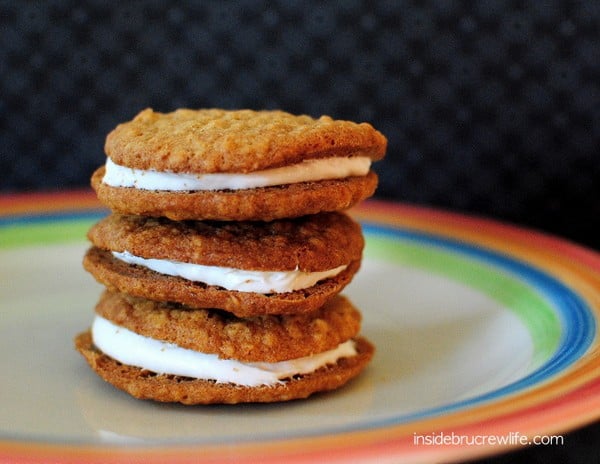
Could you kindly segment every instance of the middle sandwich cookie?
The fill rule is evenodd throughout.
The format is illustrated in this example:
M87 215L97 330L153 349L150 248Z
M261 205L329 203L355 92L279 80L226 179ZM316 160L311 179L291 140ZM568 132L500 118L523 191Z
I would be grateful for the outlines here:
M350 282L360 265L364 241L359 225L343 213L335 212L269 222L222 222L172 221L167 219L113 214L100 221L89 231L88 236L93 245L84 257L84 266L96 279L110 289L151 300L176 302L195 308L220 308L241 317L274 314L297 314L313 312L338 293Z

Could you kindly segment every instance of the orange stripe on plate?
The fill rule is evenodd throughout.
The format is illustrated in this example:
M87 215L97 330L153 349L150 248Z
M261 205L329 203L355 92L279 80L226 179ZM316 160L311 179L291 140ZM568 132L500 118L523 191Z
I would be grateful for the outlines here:
M32 193L20 193L0 195L0 215L10 215L44 213L49 213L73 210L88 209L97 209L102 207L95 194L91 189L83 190L56 192Z

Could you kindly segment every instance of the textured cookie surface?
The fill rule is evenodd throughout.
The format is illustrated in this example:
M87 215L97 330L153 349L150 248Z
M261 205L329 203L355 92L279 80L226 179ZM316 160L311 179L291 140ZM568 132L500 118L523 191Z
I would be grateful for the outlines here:
M225 383L167 375L158 375L142 369L122 364L98 351L92 344L91 333L87 331L77 336L75 340L76 348L84 357L93 370L105 381L139 399L148 399L163 402L179 402L185 404L213 404L218 403L227 404L257 402L274 402L305 398L314 393L336 389L342 386L355 377L367 366L374 353L374 346L363 337L356 338L358 355L340 359L336 364L324 367L310 374L295 377L273 386L246 387Z
M360 226L344 213L326 213L294 219L269 222L225 222L173 221L163 218L113 214L97 222L88 232L88 237L94 245L102 249L121 252L126 251L143 258L165 259L188 263L263 271L291 271L296 269L309 272L329 270L360 259L364 243Z
M307 356L332 349L359 333L361 316L356 308L344 297L338 296L310 315L278 316L267 316L241 319L226 313L213 310L195 310L177 305L130 297L123 294L104 292L96 307L97 314L140 335L175 344L184 348L217 355L223 359L234 359L246 362L275 362Z
M367 123L358 124L348 121L334 120L326 116L316 119L306 116L297 116L281 111L228 110L214 109L180 109L170 113L160 113L147 108L132 120L119 125L107 136L105 147L106 154L117 164L138 169L196 173L237 172L241 173L294 164L309 159L337 156L364 155L376 160L383 157L387 143L386 138Z
M338 275L322 281L307 289L284 293L266 294L225 290L221 287L207 285L202 283L165 275L138 266L130 265L113 257L111 253L92 247L86 254L83 261L84 267L101 283L111 290L160 301L171 301L197 308L219 308L230 312L240 317L274 314L298 314L312 312L341 291L351 280L359 268L360 261L352 261L347 268Z
M106 169L102 166L92 174L91 184L101 202L114 211L119 213L152 216L163 216L176 220L204 220L241 221L245 220L270 221L275 219L295 217L323 212L344 210L373 195L377 186L378 178L375 172L370 171L367 175L338 179L241 190L229 190L176 192L143 190L121 187L112 187L101 182Z

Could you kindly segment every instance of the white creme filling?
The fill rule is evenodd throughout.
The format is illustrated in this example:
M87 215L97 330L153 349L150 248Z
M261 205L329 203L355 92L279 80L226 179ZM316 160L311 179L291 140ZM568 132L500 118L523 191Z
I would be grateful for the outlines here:
M183 348L177 345L146 337L119 326L96 314L92 327L92 336L94 345L105 354L124 364L141 368L160 374L168 374L252 387L263 385L273 385L293 376L311 373L324 366L336 363L339 359L356 355L357 353L354 341L349 340L328 351L314 355L275 363L259 362L243 362L227 359L220 359L217 355L203 353Z
M113 256L127 263L141 266L162 274L180 277L188 280L222 287L228 290L266 294L290 292L311 287L321 280L335 276L344 270L348 266L344 265L329 270L316 272L305 272L297 269L292 271L256 271L214 266L210 266L158 259L147 259L136 256L126 251L118 252L112 251Z
M353 156L351 157L335 157L320 159L306 160L294 165L246 173L215 173L203 174L164 172L152 170L144 170L126 167L115 164L111 159L107 157L103 183L113 187L132 187L143 190L170 191L203 191L248 189L304 182L324 180L366 175L370 171L371 159L365 156Z

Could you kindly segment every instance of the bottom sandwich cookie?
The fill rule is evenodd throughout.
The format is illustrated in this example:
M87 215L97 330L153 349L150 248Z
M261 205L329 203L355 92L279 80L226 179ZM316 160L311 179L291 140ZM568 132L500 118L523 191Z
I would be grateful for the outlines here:
M360 373L373 356L374 348L367 340L358 336L361 315L345 297L338 296L310 315L278 316L263 316L251 318L240 318L219 310L193 309L178 304L157 302L113 292L105 291L95 308L96 313L91 329L76 337L76 347L97 374L108 382L138 398L194 404L283 401L307 397L313 393L338 388Z

